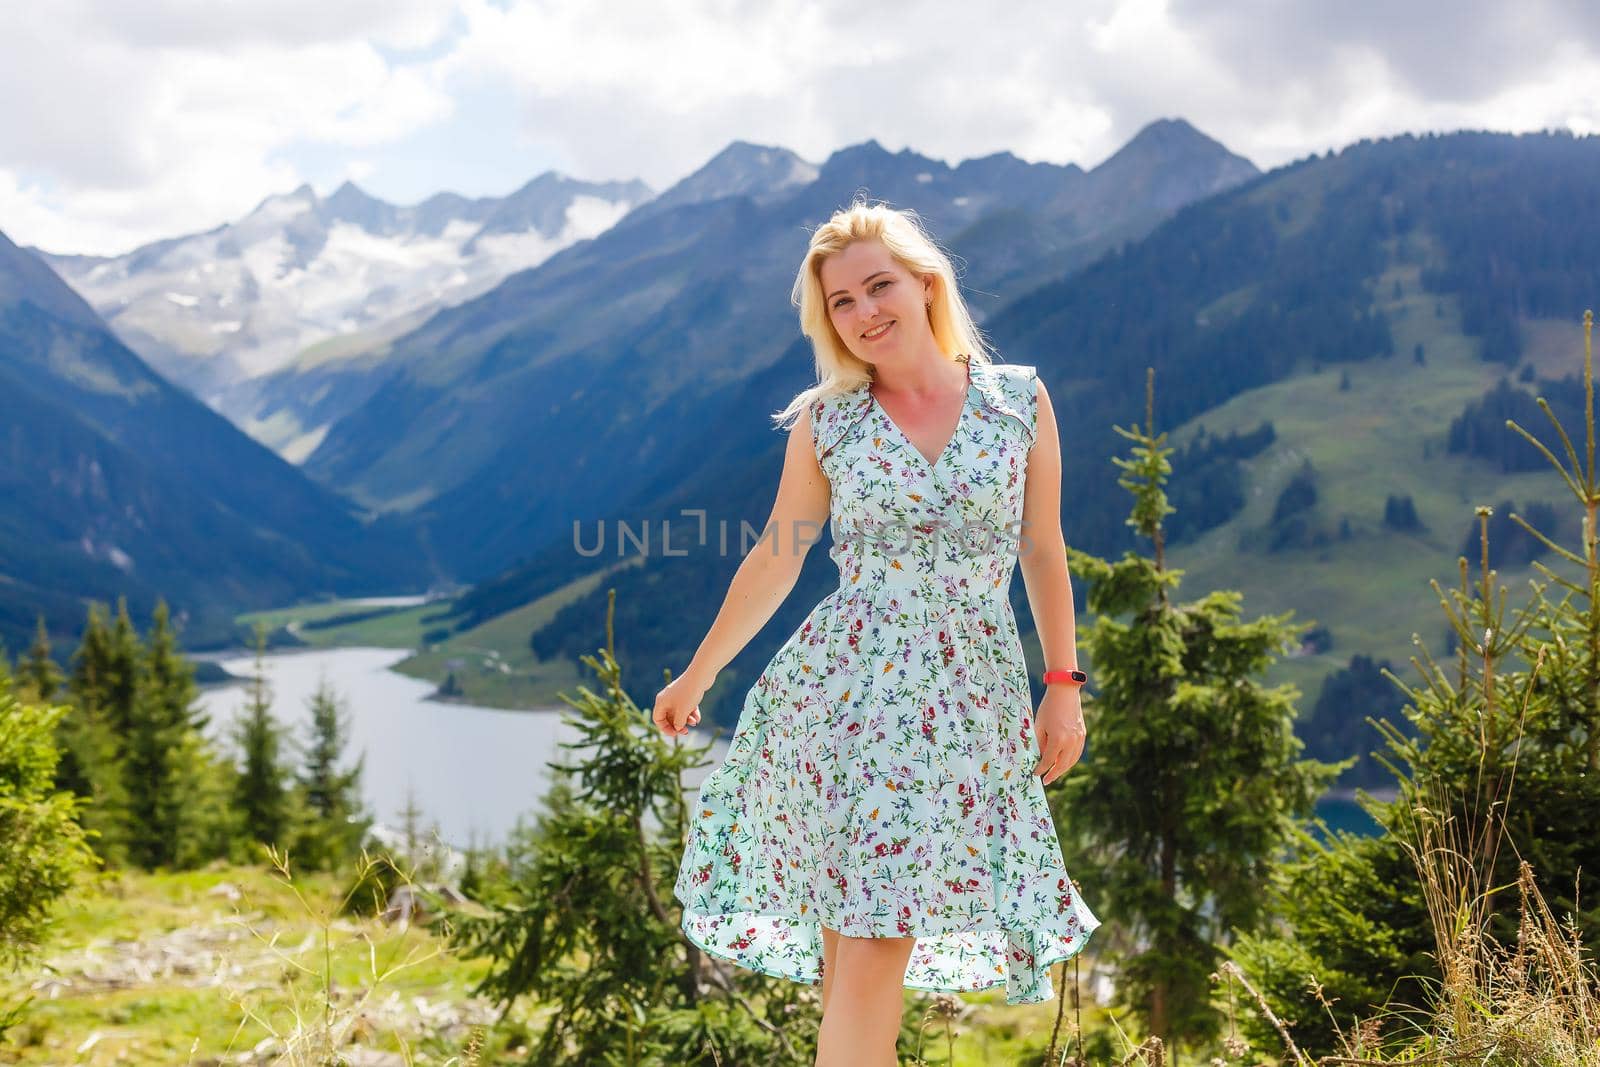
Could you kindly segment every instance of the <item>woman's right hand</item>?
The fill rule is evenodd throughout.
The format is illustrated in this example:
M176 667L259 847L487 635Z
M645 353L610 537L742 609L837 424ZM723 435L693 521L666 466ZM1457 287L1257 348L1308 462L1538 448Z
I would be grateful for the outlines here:
M700 720L699 701L709 687L690 673L679 676L658 692L654 703L653 722L664 735L673 736L686 734L688 726L696 725Z

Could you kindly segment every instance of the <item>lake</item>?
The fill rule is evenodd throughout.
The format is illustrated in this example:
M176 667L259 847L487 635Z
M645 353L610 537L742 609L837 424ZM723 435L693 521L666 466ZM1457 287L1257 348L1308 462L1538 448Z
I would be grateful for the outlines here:
M409 656L409 651L389 648L342 648L326 650L298 650L269 654L263 659L275 717L302 740L309 729L309 701L324 674L343 702L350 726L348 749L351 759L364 752L363 790L368 808L380 822L397 826L410 794L424 815L423 827L436 823L441 837L454 847L501 845L520 819L531 821L552 778L547 762L573 757L559 743L577 739L577 731L562 721L566 705L544 710L510 711L427 699L435 686L388 669ZM242 684L204 689L200 702L211 718L210 735L225 739L249 695ZM1369 834L1377 828L1350 798L1331 797L1318 804L1318 813L1333 826ZM205 656L233 674L248 675L254 670L254 654ZM725 735L715 741L710 756L719 763L728 748ZM697 786L714 763L685 776L686 785ZM697 745L707 741L703 729L689 734Z
M302 740L308 735L310 700L324 674L342 701L349 724L349 760L366 753L362 784L369 810L380 822L398 826L409 793L424 816L423 827L437 823L440 837L453 846L503 844L520 818L530 823L551 780L550 760L570 761L575 754L557 745L578 739L578 732L561 720L567 705L545 710L511 711L427 699L436 686L389 670L411 653L393 648L342 648L272 653L263 658L275 718ZM200 701L212 718L208 733L217 740L226 738L249 696L246 685L208 686ZM255 671L253 654L206 656L231 673L246 676ZM698 785L710 766L685 776L686 784ZM720 761L727 742L720 738L711 753ZM690 737L702 745L707 738L692 731Z

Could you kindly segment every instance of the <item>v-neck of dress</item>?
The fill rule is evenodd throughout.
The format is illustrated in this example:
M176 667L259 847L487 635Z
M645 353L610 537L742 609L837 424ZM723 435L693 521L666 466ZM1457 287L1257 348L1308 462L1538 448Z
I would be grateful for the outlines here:
M967 381L957 422L946 443L935 459L930 461L911 440L888 413L872 392L869 384L866 391L872 404L890 428L894 431L929 472L938 471L947 454L956 446L965 425L975 383L969 358L961 360L965 368Z

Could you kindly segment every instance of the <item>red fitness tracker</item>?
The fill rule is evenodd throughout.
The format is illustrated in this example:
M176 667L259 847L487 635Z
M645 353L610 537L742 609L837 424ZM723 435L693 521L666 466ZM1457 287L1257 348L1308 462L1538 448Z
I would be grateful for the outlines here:
M1042 679L1046 685L1058 682L1081 685L1087 682L1087 674L1080 669L1057 669L1044 672Z

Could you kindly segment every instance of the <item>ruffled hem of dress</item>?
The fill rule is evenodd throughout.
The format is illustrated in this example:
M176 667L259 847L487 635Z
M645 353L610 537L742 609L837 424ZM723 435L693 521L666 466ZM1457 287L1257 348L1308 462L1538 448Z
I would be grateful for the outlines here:
M681 927L687 939L703 952L757 973L813 986L821 982L821 921L779 912L741 912L701 913L685 907ZM1009 1006L1052 1001L1056 995L1051 971L1055 964L1077 957L1101 922L1091 916L1070 935L1059 935L1054 939L1056 950L1036 956L1035 963L1025 970L986 975L964 973L944 978L932 976L925 970L909 965L902 988L933 992L977 993L1005 986L1005 1001ZM768 960L709 937L707 932L726 920L732 925L745 923L751 914L773 925L783 923L791 930L804 931L794 944L814 943L813 950L799 955ZM1011 940L1015 928L986 926L961 933L1002 935ZM918 951L925 935L891 933L882 936L918 936ZM1035 945L1042 939L1032 934Z
M740 878L700 825L693 828L674 892L683 907L681 926L687 938L705 952L759 973L812 985L821 980L823 924L850 937L917 937L903 983L905 988L946 992L976 992L1004 985L1006 1004L1040 1003L1056 996L1049 968L1079 953L1101 923L1072 887L1070 904L1062 911L1031 916L1023 914L1026 904L989 900L981 916L935 918L918 914L901 930L897 920L874 924L869 917L840 919L828 905L801 900L798 909L722 899L709 887ZM1053 884L1066 875L1059 869L1040 869L1027 875L999 879L1002 884L1041 882ZM1013 922L995 921L996 916L1015 918Z

